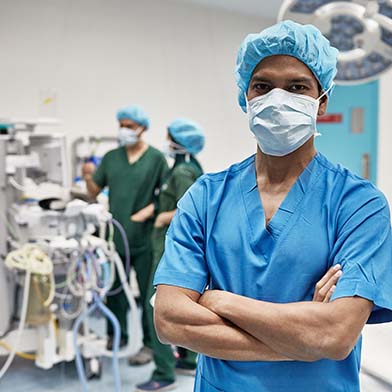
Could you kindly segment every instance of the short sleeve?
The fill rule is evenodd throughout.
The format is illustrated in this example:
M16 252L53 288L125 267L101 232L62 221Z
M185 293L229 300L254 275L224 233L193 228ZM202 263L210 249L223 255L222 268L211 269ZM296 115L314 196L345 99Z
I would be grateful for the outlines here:
M169 171L168 165L165 157L161 153L161 159L159 165L159 176L158 183L156 187L159 188L160 188L166 179L168 175Z
M374 302L374 308L367 323L379 323L392 321L392 243L390 214L388 205L382 194L376 193L374 189L370 195L360 191L356 200L351 200L351 205L349 214L342 214L341 220L345 220L340 227L334 249L334 263L341 263L343 274L338 283L331 300L343 297L359 296Z
M108 185L107 170L107 153L103 158L100 164L96 170L93 176L93 180L101 189Z
M196 176L194 172L189 168L183 167L179 167L177 171L176 168L173 173L174 178L176 203L177 202L182 198L185 193L192 185L195 181L196 180Z
M159 264L154 279L154 286L162 284L182 287L203 293L209 281L209 273L205 258L204 223L203 217L205 214L201 211L203 203L203 192L201 182L196 182L183 197L178 204L178 208L166 235L165 247L165 251Z

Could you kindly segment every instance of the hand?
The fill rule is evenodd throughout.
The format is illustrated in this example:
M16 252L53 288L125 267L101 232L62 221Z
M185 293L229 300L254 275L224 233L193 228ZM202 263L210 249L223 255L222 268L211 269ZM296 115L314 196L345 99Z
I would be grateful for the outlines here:
M336 284L342 274L341 265L337 264L329 269L328 271L316 285L316 288L313 299L314 302L321 302L328 303L336 287ZM230 303L230 296L235 295L229 292L218 290L206 290L203 294L199 299L198 303L201 305L218 314L218 310L226 303Z
M96 168L94 164L95 163L90 162L86 162L88 163L83 164L82 169L82 176L83 178L87 177L91 177L94 173Z
M153 216L154 212L154 204L152 203L137 212L130 217L130 220L136 222L141 223L146 221Z
M342 274L341 265L337 264L330 268L320 281L316 284L315 291L313 298L313 302L322 302L326 303L330 301L330 299L336 287L336 284Z
M199 299L198 301L199 305L200 305L212 311L213 312L217 313L218 309L222 306L223 302L227 300L232 293L219 290L206 290L203 294Z
M167 213L163 212L157 215L154 225L155 228L162 228L168 225L167 220Z

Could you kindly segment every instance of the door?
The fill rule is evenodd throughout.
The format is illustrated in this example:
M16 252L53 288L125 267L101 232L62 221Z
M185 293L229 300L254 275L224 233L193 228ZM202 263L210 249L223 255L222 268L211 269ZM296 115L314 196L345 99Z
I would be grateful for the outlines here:
M316 147L322 153L331 161L335 163L340 163L359 176L367 178L375 184L377 179L377 152L378 130L378 81L355 86L336 86L328 106L327 115L319 119L318 126L318 131L323 135L316 138Z

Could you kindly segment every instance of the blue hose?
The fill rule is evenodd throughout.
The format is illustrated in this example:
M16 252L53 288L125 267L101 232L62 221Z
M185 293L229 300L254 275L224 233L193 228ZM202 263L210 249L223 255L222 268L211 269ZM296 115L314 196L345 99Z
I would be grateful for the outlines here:
M77 342L78 332L83 321L93 313L97 308L109 319L113 326L114 332L113 348L112 363L114 376L115 388L115 392L121 392L121 384L119 367L118 356L120 337L120 326L118 320L110 310L106 307L97 293L94 293L94 302L86 311L79 316L75 322L73 329L73 341L75 349L75 358L78 375L82 386L83 392L88 392L88 381L85 374L82 358Z
M75 359L78 375L82 386L83 392L88 392L88 381L86 377L81 354L77 342L78 332L83 321L96 311L97 309L101 311L101 313L109 319L113 326L114 333L113 338L113 343L112 362L115 386L115 392L121 392L121 384L118 357L120 338L120 326L118 320L102 301L102 300L98 294L94 292L93 295L93 304L83 313L75 321L73 328L73 341L75 349ZM131 264L130 249L127 236L125 231L121 224L116 220L112 218L112 223L119 231L124 244L125 254L125 265L126 275L129 276L131 268ZM95 256L91 254L85 254L85 259L87 266L87 275L89 278L91 274L92 262ZM123 289L122 286L105 294L108 296L117 294ZM104 277L104 282L108 277L104 276L111 272L106 269L103 271Z

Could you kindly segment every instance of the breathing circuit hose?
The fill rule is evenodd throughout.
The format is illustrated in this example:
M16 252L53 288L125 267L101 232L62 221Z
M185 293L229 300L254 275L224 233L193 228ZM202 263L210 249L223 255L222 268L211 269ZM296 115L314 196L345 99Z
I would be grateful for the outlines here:
M75 358L78 375L81 383L83 392L88 392L89 388L85 372L81 355L78 344L78 332L84 320L97 310L99 310L109 319L113 326L114 333L113 340L113 347L112 362L115 386L115 392L121 392L121 384L119 367L118 356L120 337L120 326L118 320L110 310L106 307L97 293L93 293L93 304L83 313L76 319L73 329L73 341L75 349Z

